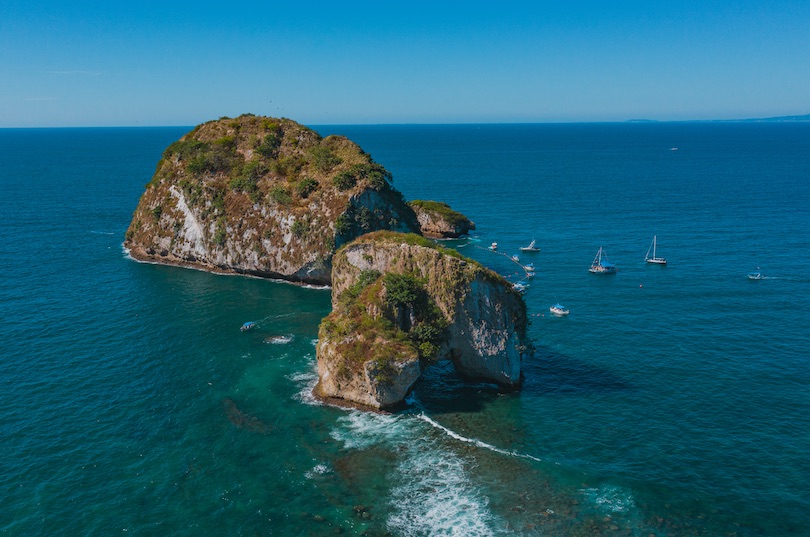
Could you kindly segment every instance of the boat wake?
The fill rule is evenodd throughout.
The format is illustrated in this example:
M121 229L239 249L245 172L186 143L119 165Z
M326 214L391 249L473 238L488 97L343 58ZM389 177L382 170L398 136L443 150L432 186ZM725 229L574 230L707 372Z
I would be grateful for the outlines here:
M424 414L418 414L418 418L428 423L435 428L440 430L450 437L465 443L469 444L498 453L509 456L542 462L542 459L535 457L531 455L510 450L502 449L477 439L465 437L440 424Z

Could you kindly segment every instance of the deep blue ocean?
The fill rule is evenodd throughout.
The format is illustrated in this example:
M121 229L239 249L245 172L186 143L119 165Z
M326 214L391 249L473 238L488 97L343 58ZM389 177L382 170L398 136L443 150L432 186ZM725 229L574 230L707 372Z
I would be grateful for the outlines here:
M190 128L0 129L0 408L0 535L365 535L724 536L805 536L810 528L810 125L788 123L589 124L422 126L314 126L319 133L347 135L391 171L405 198L444 200L478 224L471 238L446 242L516 282L521 276L508 257L536 238L542 252L520 256L538 268L525 296L537 353L524 364L525 384L518 393L501 393L489 384L465 384L443 365L425 371L405 412L383 415L332 408L312 401L318 323L330 310L330 291L134 262L122 248L124 231L164 148ZM620 272L595 276L587 270L601 245ZM667 267L643 262L654 234ZM571 309L568 318L550 317L548 307L558 301ZM256 331L239 332L244 321L259 321ZM756 269L766 277L752 282L746 275ZM500 254L485 249L497 240Z

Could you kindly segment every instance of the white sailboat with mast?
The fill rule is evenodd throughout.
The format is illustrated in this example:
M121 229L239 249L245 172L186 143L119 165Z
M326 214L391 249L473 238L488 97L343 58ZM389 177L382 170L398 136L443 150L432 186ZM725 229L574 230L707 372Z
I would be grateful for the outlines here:
M657 250L657 237L658 236L654 235L652 242L645 256L645 262L652 264L666 265L667 263L666 259L661 257L657 257L656 248ZM652 252L652 256L650 256L650 252Z
M539 252L540 248L536 246L536 240L532 239L531 243L528 246L520 247L520 250L524 252Z
M607 257L602 247L600 247L589 269L589 272L597 274L612 274L616 273L618 269L614 264L609 262Z

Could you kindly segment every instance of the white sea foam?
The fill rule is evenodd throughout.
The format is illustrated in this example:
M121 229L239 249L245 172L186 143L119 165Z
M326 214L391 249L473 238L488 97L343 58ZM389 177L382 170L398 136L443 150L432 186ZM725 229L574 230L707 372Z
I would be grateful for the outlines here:
M266 343L278 345L283 344L287 344L294 340L294 336L290 334L286 335L279 335L266 338L265 341Z
M478 447L502 454L515 457L528 459L540 462L540 459L531 455L510 450L502 449L477 439L465 437L440 424L424 414L416 416L432 426L442 431L447 435L455 439L465 443L472 444Z
M300 387L294 398L301 403L316 406L324 404L314 397L313 392L318 380L317 368L313 365L313 369L289 375L286 377Z
M410 436L408 429L410 420L403 416L380 414L356 411L351 411L337 419L340 426L332 430L331 435L334 439L340 442L348 449L360 449L369 447L374 445L396 443Z
M305 382L309 382L315 375L311 372L302 372L288 375L287 378L292 381L298 383Z
M593 504L606 511L616 513L625 513L636 507L632 495L618 487L614 486L602 486L598 488L592 487L581 490L585 497Z
M394 534L406 536L491 536L496 534L493 528L503 527L489 509L489 499L470 481L465 468L467 461L447 448L442 439L410 415L386 415L351 411L338 419L338 426L331 433L333 438L342 443L346 449L366 449L373 446L387 447L399 457L390 480L397 484L390 492L388 499L391 510L386 526Z
M332 471L325 465L323 464L318 464L304 474L307 479L312 479L319 475L323 475Z
M410 536L434 535L439 536L479 537L496 535L493 529L501 526L488 508L489 501L469 480L462 459L434 445L427 449L412 442L405 457L397 467L397 485L391 492L392 513L387 521L387 528L397 535Z
M326 285L325 285L303 284L302 287L307 289L326 290L331 290L331 286L327 285Z
M318 474L322 474L326 473L330 471L328 467L326 465L320 464L316 465L313 469L314 472Z

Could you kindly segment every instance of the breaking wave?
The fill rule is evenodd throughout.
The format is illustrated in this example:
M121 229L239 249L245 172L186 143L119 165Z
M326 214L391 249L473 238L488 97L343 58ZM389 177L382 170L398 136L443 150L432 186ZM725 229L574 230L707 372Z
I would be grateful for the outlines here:
M434 427L425 427L425 419L414 419L414 415L386 415L352 411L338 419L338 425L330 434L347 449L389 448L399 458L391 471L390 481L397 484L390 490L387 501L390 510L386 523L388 530L395 534L409 537L426 536L491 536L499 534L502 524L489 508L489 500L485 493L473 483L468 474L472 462L456 453L446 445L445 435L436 435Z

